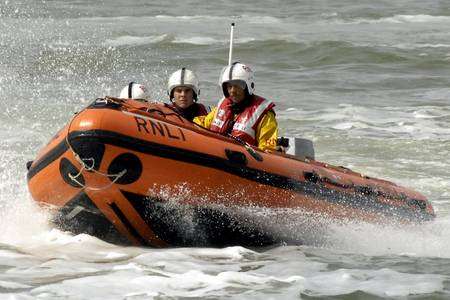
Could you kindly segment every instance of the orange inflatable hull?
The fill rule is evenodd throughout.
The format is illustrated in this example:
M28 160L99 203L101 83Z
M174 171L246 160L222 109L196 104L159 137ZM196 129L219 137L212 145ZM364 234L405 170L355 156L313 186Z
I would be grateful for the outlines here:
M251 216L244 217L227 213L240 208L251 212L255 208L279 210L300 210L338 220L346 219L373 222L417 222L434 219L434 213L430 204L423 195L390 182L365 176L342 167L331 166L314 160L300 159L287 155L248 149L233 139L215 134L184 119L162 104L112 98L98 100L76 115L40 152L28 169L28 185L33 199L54 211L54 222L61 228L77 233L85 232L109 241L159 247L172 246L218 246L238 244L249 246L258 246L281 242L278 237L265 231L265 225L250 222ZM189 214L189 229L184 221Z

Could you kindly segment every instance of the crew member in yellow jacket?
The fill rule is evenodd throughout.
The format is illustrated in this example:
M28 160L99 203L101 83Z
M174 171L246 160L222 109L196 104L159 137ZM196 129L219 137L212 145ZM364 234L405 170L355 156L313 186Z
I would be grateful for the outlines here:
M194 122L212 131L224 134L230 134L242 140L263 150L276 150L277 143L278 127L273 108L276 104L253 93L255 88L253 71L247 65L240 63L234 63L224 69L221 76L221 84L224 97L218 104L208 115L196 117Z

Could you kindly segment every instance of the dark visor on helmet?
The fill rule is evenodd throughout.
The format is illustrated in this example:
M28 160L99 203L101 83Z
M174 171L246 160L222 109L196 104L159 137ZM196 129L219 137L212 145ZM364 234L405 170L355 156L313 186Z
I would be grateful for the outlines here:
M244 90L246 88L246 84L245 81L241 80L230 80L232 81L228 81L224 83L226 87L231 86L237 86Z

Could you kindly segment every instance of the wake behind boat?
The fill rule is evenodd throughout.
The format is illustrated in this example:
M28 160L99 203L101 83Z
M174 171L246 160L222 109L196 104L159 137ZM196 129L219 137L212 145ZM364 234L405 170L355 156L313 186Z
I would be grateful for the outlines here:
M392 222L423 222L434 218L433 208L424 196L419 193L387 181L368 177L345 168L277 152L264 152L231 138L214 133L184 119L164 104L107 97L97 100L75 116L41 151L29 167L28 176L29 189L35 201L51 209L57 226L75 233L87 233L109 241L159 247L172 246L217 246L234 245L259 246L285 242L283 235L274 234L270 229L272 225L258 216L258 209L283 211L298 210L336 220L358 220L377 223Z

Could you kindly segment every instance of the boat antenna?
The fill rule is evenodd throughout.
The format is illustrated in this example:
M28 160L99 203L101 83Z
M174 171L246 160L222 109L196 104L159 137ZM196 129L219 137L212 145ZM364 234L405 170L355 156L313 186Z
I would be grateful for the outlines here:
M229 137L235 140L239 143L244 146L247 151L252 157L258 161L263 161L263 160L262 156L258 153L246 142L241 139L230 134L228 134ZM234 30L235 22L231 23L230 37L229 54L228 66L232 66L233 42Z
M232 62L233 43L234 28L235 24L234 21L232 24L231 22L230 39L229 52L229 56L228 65L231 66Z

